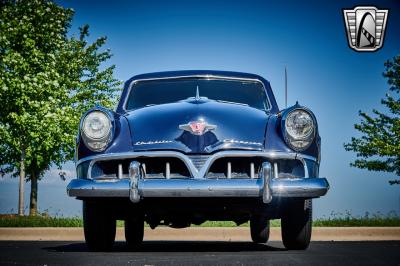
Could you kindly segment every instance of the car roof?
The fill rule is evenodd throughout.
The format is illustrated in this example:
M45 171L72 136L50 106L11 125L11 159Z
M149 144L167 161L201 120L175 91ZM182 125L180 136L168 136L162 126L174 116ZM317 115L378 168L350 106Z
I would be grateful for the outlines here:
M177 71L169 71L159 72L147 73L134 76L129 81L140 79L154 79L161 78L176 77L195 76L197 75L202 76L206 75L215 76L219 76L239 78L248 79L258 79L264 82L268 82L262 77L258 75L249 73L229 71L209 70L181 70Z

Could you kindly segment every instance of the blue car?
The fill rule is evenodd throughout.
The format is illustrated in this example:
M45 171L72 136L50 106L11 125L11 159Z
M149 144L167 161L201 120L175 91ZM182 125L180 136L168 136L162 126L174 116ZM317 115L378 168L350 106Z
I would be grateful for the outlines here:
M215 221L233 221L238 225L249 222L252 240L257 243L266 243L269 237L270 219L281 219L282 239L286 249L306 249L310 243L312 224L312 199L325 195L330 187L327 180L319 176L321 142L315 116L310 110L297 104L284 110L279 109L268 81L257 75L244 73L220 71L173 71L138 75L127 81L115 111L99 107L88 110L82 117L76 147L76 166L77 178L68 183L67 194L83 201L84 234L88 248L95 251L111 249L115 240L116 220L125 220L125 235L128 246L134 248L142 243L145 222L153 229L160 225L181 228L211 220Z

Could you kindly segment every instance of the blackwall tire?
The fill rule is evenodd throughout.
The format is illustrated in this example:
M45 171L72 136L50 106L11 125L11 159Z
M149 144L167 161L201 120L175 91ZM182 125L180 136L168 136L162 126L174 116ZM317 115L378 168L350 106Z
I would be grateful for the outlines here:
M106 208L99 203L83 201L83 212L84 234L87 247L91 251L110 251L112 248L115 240L116 230L116 220L108 213Z
M138 247L142 244L143 240L144 232L144 221L142 217L141 218L135 219L131 219L125 220L125 236L126 242L128 246L130 249L134 249Z
M263 217L257 216L255 216L251 218L250 223L250 230L252 241L256 243L267 243L269 238L270 232L270 221L267 219Z
M303 250L307 249L310 243L312 231L312 200L296 200L288 204L287 208L284 213L281 220L282 240L285 247L290 250Z

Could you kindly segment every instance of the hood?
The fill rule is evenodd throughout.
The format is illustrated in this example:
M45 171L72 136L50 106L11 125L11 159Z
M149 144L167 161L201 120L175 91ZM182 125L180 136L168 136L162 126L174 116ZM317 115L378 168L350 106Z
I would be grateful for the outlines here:
M201 99L199 100L188 100L167 104L146 107L131 111L126 114L131 132L133 147L134 151L149 150L177 150L187 153L211 153L218 150L227 149L241 149L262 150L264 146L265 132L269 115L265 112L261 110L239 104L219 102L213 100ZM189 131L190 127L186 126L191 122L201 120L208 124L210 129L201 135L196 135Z

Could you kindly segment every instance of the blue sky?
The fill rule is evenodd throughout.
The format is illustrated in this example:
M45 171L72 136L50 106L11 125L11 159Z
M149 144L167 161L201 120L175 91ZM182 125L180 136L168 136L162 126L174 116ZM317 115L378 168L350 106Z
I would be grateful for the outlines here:
M354 154L344 151L343 144L359 134L354 130L353 124L359 121L358 110L370 112L374 108L382 109L380 99L389 91L386 81L382 76L384 61L400 53L400 3L396 1L370 1L366 4L390 9L384 46L381 50L371 53L358 53L348 47L341 8L351 8L366 1L170 1L92 1L57 1L60 5L73 8L76 12L70 34L77 34L77 28L86 23L90 25L91 39L103 36L109 37L105 48L110 48L114 55L108 63L116 65L115 77L124 81L136 74L157 71L191 69L208 69L242 71L261 75L270 81L280 108L284 108L284 66L288 69L289 104L294 104L297 100L314 111L318 120L322 142L322 159L320 174L329 178L331 189L327 196L314 201L315 217L329 216L331 212L340 213L350 212L355 215L363 215L366 211L385 214L392 210L400 214L400 186L390 186L387 181L396 177L392 175L351 168L348 164L355 158ZM69 162L66 166L68 177L67 182L60 181L56 169L51 170L39 185L39 206L42 211L47 209L50 213L68 216L81 214L80 202L66 196L65 187L74 174L73 164ZM15 212L17 205L18 185L15 179L3 178L0 182L0 212Z

